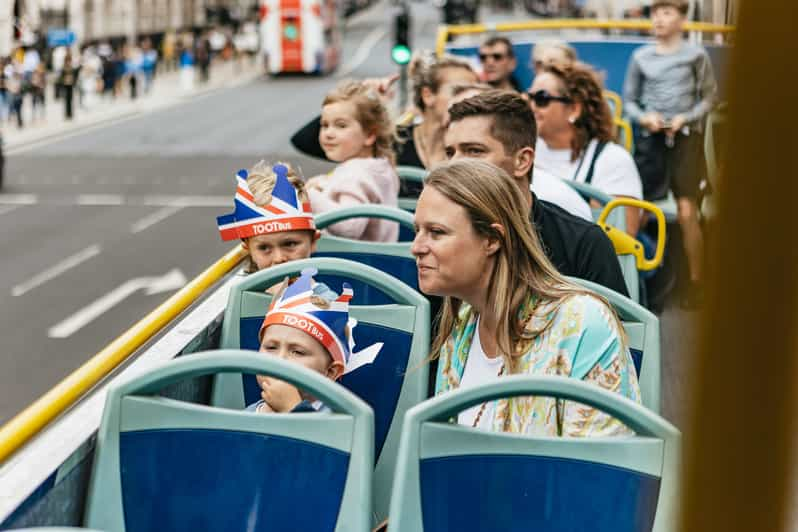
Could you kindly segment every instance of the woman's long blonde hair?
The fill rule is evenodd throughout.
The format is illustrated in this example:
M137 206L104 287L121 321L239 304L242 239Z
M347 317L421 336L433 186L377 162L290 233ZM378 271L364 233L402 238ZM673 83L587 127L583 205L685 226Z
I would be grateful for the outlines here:
M551 319L542 328L526 331L526 320L518 313L530 296L537 296L534 312L542 305L547 305L547 310L553 314L567 297L577 294L587 294L600 300L611 310L622 335L623 330L617 316L604 298L572 283L559 273L547 257L529 219L529 209L514 181L500 168L481 160L459 160L441 164L434 168L425 180L425 187L431 187L451 201L465 209L475 232L482 237L498 240L500 244L487 289L497 319L496 342L510 372L515 372L517 357L524 355L533 341L551 325ZM444 300L439 323L438 335L433 344L432 358L437 357L446 340L451 334L457 322L461 301L448 296ZM496 230L495 224L501 225L505 231Z

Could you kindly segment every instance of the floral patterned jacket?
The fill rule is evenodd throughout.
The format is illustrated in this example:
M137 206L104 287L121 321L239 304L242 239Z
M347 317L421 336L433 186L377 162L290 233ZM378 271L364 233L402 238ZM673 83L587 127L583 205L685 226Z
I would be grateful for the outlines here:
M516 374L567 376L594 383L602 388L619 393L639 403L641 399L638 381L632 358L609 308L596 298L588 295L578 294L568 297L557 310L550 304L536 305L536 298L532 295L519 311L519 318L527 323L527 330L540 330L552 319L551 325L531 343L526 353L518 359ZM621 422L600 411L574 402L542 397L518 397L496 401L492 423L493 430L547 437L560 436L578 437L623 435L632 433ZM462 303L455 328L441 349L436 382L436 395L458 388L463 374L478 318L467 303Z

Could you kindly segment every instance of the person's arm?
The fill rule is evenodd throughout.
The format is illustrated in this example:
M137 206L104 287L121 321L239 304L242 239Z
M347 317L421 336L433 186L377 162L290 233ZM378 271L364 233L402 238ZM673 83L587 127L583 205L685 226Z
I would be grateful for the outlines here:
M638 64L637 54L633 54L630 58L624 83L623 90L624 112L633 122L639 122L645 113L639 104L642 86L642 72Z
M331 182L322 188L308 187L307 191L314 214L318 214L346 207L373 203L377 203L370 177L361 172L354 172L350 175L341 175L331 178ZM353 218L330 225L327 229L330 234L346 238L355 239L361 238L369 222L369 218Z
M579 259L577 277L592 281L607 287L629 298L628 291L613 244L603 231L598 225L594 225L583 235L578 247L577 255Z
M576 337L569 338L563 342L563 350L570 353L572 362L571 366L570 377L594 384L606 390L623 396L639 403L641 398L637 376L630 353L623 340L619 326L608 307L596 298L589 296L581 296L579 304L582 315L582 329ZM565 401L562 405L562 418L561 435L569 437L600 437L626 435L632 433L621 422L604 413L573 402Z
M707 53L702 49L702 53L697 56L695 67L696 83L698 90L698 100L691 110L685 114L686 123L690 123L702 120L712 109L715 104L717 96L717 86L711 62Z
M321 116L319 115L310 121L293 135L290 140L295 149L307 155L321 159L328 160L319 142L319 136L321 128Z

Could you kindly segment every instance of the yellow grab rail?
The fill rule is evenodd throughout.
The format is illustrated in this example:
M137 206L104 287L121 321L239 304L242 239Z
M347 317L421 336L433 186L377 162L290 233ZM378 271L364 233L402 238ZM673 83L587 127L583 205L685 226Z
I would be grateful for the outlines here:
M613 122L617 130L617 138L620 138L621 132L623 135L623 139L622 146L630 153L632 153L633 143L633 131L630 123L626 120L622 118L614 118Z
M603 229L612 242L617 254L622 255L629 254L635 256L637 269L641 271L648 271L658 268L664 256L666 238L666 222L664 214L660 208L649 202L627 197L619 197L614 199L605 205L596 223ZM657 221L657 244L655 255L652 259L646 259L643 245L634 237L606 223L607 217L612 210L620 206L643 209L653 213Z
M232 270L248 254L238 245L163 303L43 395L0 428L0 464L51 421L63 412L172 320L188 307L207 289Z
M621 96L617 93L611 90L605 89L603 92L603 96L608 103L612 101L612 109L613 117L616 121L622 119L623 115L623 102Z
M537 20L491 24L442 25L439 29L436 41L436 52L439 56L443 55L449 35L460 35L485 33L489 31L496 32L507 32L537 30L586 29L651 30L652 26L651 20L639 19L608 20L590 19L561 19ZM687 22L685 26L685 31L725 34L733 33L736 26L699 22Z

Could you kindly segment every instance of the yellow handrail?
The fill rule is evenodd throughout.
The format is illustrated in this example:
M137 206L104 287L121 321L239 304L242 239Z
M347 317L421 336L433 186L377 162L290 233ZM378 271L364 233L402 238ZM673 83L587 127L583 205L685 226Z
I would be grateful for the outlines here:
M622 144L628 152L632 153L633 143L633 131L630 123L626 120L622 118L614 118L613 122L617 129L618 133L618 138L620 138L621 131L623 134L623 142Z
M172 320L188 307L206 290L234 268L248 254L238 245L141 320L117 338L59 383L0 428L0 464L17 451L23 444L64 411Z
M533 20L493 24L479 24L443 25L439 27L436 43L436 52L440 57L445 51L445 46L449 35L460 35L485 33L489 31L502 32L537 30L586 29L651 30L652 24L650 20L636 20L630 19L616 20L580 19L551 19L549 20ZM735 26L700 22L687 22L684 31L726 34L735 32Z
M603 92L603 96L608 103L612 101L612 110L614 119L622 119L623 115L623 102L621 96L617 93L611 90L605 89Z

